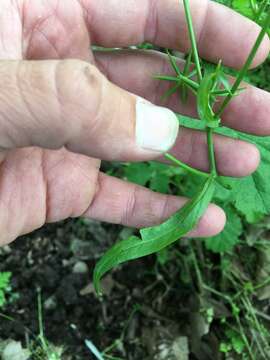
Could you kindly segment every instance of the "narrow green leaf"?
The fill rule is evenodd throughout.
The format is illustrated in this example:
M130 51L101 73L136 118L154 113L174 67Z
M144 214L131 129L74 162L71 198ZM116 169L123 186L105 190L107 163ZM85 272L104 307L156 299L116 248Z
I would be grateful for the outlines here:
M179 88L180 88L181 84L179 83L177 83L177 84L170 88L165 92L161 98L161 101L165 101L169 98L175 93L176 93Z
M213 196L215 188L215 179L212 175L208 177L201 190L193 199L189 201L174 215L170 219L158 226L143 229L140 231L141 239L137 237L133 236L126 240L119 242L109 249L96 265L94 272L94 285L97 292L100 293L100 280L104 274L114 267L124 262L135 259L158 252L188 233L194 228L205 211Z
M159 80L163 80L173 82L180 82L179 78L177 77L165 75L154 75L153 78Z
M218 79L220 83L224 86L224 89L228 91L229 94L233 95L231 91L231 85L225 73L221 72L220 73Z
M199 87L198 83L197 83L189 78L184 76L181 73L178 77L163 75L154 75L153 77L154 79L168 81L178 83L180 86L180 84L184 84L190 88L192 90L197 91L197 90Z
M196 76L197 73L196 70L191 71L188 75L184 75L187 76L189 78L191 78L195 76Z
M152 242L160 247L161 247L158 251L165 247L169 245L192 230L196 225L198 221L205 211L213 196L215 188L215 177L209 176L205 183L200 192L174 215L170 218L164 223L158 226L147 228L140 231L141 236L143 241Z
M224 97L231 93L232 92L225 89L221 89L219 90L215 90L211 92L211 95L218 96L224 96ZM242 92L246 90L246 88L240 88L231 96L236 97Z
M183 75L188 78L192 78L191 77L196 75L197 73L196 69L191 72L190 73L190 69L192 62L192 58L193 54L192 49L189 53L188 57L187 57L183 72ZM188 89L185 83L182 83L181 87L180 100L183 102L181 103L186 103L188 99Z
M169 58L170 63L175 72L178 76L182 74L181 73L177 64L176 61L175 57L171 55L168 49L166 51Z

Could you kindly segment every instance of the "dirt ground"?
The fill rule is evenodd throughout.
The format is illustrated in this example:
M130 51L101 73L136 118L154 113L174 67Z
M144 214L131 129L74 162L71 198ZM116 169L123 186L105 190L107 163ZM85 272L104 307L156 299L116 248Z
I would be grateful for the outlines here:
M0 322L0 339L5 340L10 339L20 341L26 347L26 338L35 341L39 332L38 324L37 289L41 288L45 335L49 341L64 348L63 359L96 359L84 343L86 339L91 340L101 352L112 345L112 350L107 352L105 359L128 359L132 360L153 359L161 360L180 359L218 360L222 358L218 350L218 342L214 332L208 333L202 340L198 328L197 300L191 285L178 280L186 274L179 273L177 262L172 261L161 267L162 258L158 263L155 256L129 263L110 273L103 282L104 294L103 299L98 299L93 291L92 276L94 264L107 247L128 231L116 226L104 225L90 221L77 220L55 225L50 225L29 236L20 238L12 245L0 250L0 271L12 271L12 292L9 296L9 302L3 313L14 321L2 318Z

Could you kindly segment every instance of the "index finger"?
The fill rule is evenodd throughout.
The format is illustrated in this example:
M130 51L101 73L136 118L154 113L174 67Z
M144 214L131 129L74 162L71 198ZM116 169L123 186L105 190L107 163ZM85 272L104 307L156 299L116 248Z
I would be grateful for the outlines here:
M109 0L92 1L88 0L79 0L85 11L88 27L93 44L108 47L119 47L132 45L146 41L150 42L159 46L176 49L187 53L190 46L189 38L185 18L183 0ZM191 0L190 4L200 55L212 62L216 62L222 59L225 65L236 68L241 67L248 55L258 35L260 29L258 25L223 5L207 0ZM266 36L253 63L253 67L259 65L268 54L270 46L270 39Z

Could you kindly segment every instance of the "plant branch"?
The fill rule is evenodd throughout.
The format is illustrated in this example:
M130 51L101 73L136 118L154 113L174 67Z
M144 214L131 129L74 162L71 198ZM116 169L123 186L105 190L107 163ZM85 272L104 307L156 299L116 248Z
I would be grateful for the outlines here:
M216 164L214 146L214 142L213 137L214 129L208 127L207 130L207 136L208 152L210 165L210 169L212 174L217 175L217 171Z
M246 62L239 73L233 86L231 90L231 93L227 95L216 115L217 118L220 118L225 109L232 99L234 94L235 94L241 84L241 83L248 71L252 63L261 44L267 32L268 28L270 25L270 11L269 13L264 24L262 29L259 34L255 43L248 57Z
M167 153L163 156L168 160L169 160L176 165L193 174L194 175L199 176L205 178L207 178L211 175L209 174L201 171L189 166L186 164L182 162L176 158L172 155L168 153Z
M199 82L203 81L202 80L202 73L199 55L198 52L196 40L196 36L194 30L191 13L190 8L190 4L189 0L184 0L184 5L186 17L188 28L190 38L192 49L193 56L197 72L197 74Z

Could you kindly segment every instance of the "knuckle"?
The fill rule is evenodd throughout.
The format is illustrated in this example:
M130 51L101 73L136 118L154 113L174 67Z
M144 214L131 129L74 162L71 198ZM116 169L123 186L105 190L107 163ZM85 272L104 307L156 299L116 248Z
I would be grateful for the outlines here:
M137 186L133 186L129 193L129 194L126 201L126 206L124 207L120 222L122 224L126 224L124 225L128 226L134 221L132 221L135 217L136 219L137 205L137 198L139 189Z
M0 103L0 124L1 128L0 145L1 149L7 150L12 148L15 146L23 146L28 137L27 132L22 124L21 118L24 117L24 124L28 122L30 116L28 99L25 94L27 81L23 75L24 75L27 70L25 66L25 62L9 61L10 62L2 61L0 67L0 73L1 83L6 83L5 89L3 88L1 92ZM26 112L28 116L24 116Z
M170 203L170 199L169 195L163 195L162 200L160 204L161 205L160 207L159 214L157 216L157 223L160 224L165 220L167 219L169 215L169 211L170 207L169 208Z
M59 96L66 102L70 101L74 102L78 101L81 105L83 102L86 98L89 105L89 99L91 99L91 104L98 103L98 101L92 101L94 100L98 100L97 96L102 86L102 78L101 74L96 67L86 62L79 60L64 60L56 63L54 75L56 88L57 88Z
M80 137L84 134L90 134L94 140L96 134L101 132L101 122L104 100L104 91L106 80L105 78L94 65L88 63L80 60L65 60L57 63L54 74L55 91L57 95L59 110L62 121L69 121L69 131L65 142L66 148L76 151L74 141L69 141L77 136ZM71 121L72 119L77 122Z

